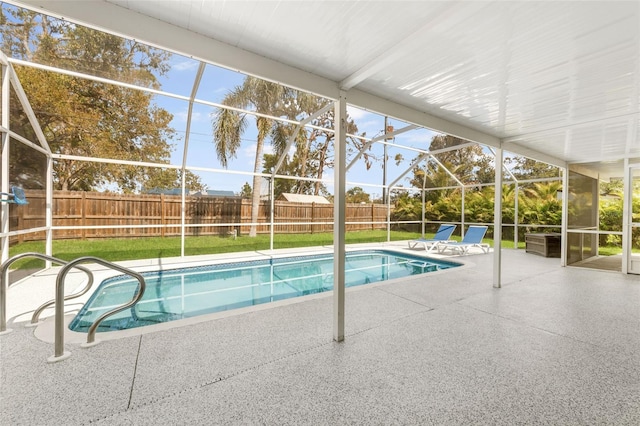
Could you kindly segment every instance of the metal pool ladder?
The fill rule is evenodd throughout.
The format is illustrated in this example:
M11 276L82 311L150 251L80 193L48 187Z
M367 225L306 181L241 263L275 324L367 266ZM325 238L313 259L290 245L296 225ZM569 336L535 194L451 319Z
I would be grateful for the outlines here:
M96 263L131 276L137 279L139 284L136 294L130 301L103 314L95 320L89 328L86 343L81 344L82 347L92 347L100 342L94 338L96 331L101 322L110 316L135 305L144 295L146 284L142 275L132 270L93 256L86 256L68 262L38 253L24 253L11 258L4 263L0 270L0 334L7 333L11 330L6 331L6 296L8 285L8 267L17 260L26 257L34 257L64 265L56 277L56 288L55 299L40 306L33 314L31 324L37 323L41 312L53 303L55 307L55 332L54 355L46 360L51 363L63 360L70 356L70 352L64 351L64 301L83 295L88 291L93 283L93 274L86 268L77 265L81 263ZM89 277L88 283L80 292L64 297L64 281L68 272L73 268L77 268L87 273Z
M7 328L6 324L7 298L7 290L10 285L8 281L8 269L13 263L21 259L32 257L62 265L66 265L68 262L54 257L34 252L28 252L16 255L6 261L0 268L0 335L7 334L13 330ZM69 300L84 295L91 287L94 281L94 277L90 270L79 265L77 269L81 270L88 275L88 280L86 285L81 291L64 297L64 300ZM36 309L28 326L34 326L38 324L41 313L48 307L55 303L55 299L45 303Z

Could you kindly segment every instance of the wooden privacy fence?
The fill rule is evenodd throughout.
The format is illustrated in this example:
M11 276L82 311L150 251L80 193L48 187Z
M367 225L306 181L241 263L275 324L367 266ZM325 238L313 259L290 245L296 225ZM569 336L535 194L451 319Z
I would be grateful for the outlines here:
M69 227L54 231L54 239L86 239L124 237L179 236L181 221L181 196L158 194L120 194L73 191L54 191L52 215L53 227ZM240 235L249 233L251 220L251 200L237 197L187 196L185 207L185 235L228 235L234 230ZM304 233L331 232L333 228L333 204L310 204L276 201L274 205L274 233ZM26 190L25 194L30 204L22 206L10 205L10 231L45 227L45 192L40 190ZM386 229L386 206L378 204L347 204L346 215L346 231ZM270 201L260 202L257 233L270 233ZM41 240L45 238L44 232L16 235L11 242Z

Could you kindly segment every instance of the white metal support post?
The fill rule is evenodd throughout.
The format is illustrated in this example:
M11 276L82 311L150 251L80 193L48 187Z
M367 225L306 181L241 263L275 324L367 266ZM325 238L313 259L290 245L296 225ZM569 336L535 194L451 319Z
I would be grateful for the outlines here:
M339 100L335 104L335 133L334 142L335 146L334 193L334 276L334 288L333 293L334 307L333 336L335 341L340 342L344 340L345 300L345 234L346 228L345 223L346 217L345 212L346 208L345 195L346 167L346 93L341 90Z
M494 213L494 253L493 276L493 288L501 288L501 251L502 229L502 180L503 148L497 148L495 154L495 190Z
M425 212L426 194L424 189L422 189L421 194L421 202L422 206L421 211L421 238L425 238Z
M386 191L386 199L382 201L385 202L387 208L386 209L387 241L388 242L390 242L390 238L391 214L390 209L391 211L390 202L391 204L390 198L391 200L391 186L387 186Z
M180 254L181 258L185 256L186 230L185 232L186 218L186 194L185 196L186 188L186 177L185 170L183 167L181 170L181 197L180 230L180 237L181 241L180 248L181 246ZM185 142L185 150L187 149Z
M461 187L461 226L460 235L463 239L465 232L464 227L465 229L465 200L466 194L465 187L463 184Z
M505 166L503 162L504 154L501 154L501 158L500 167L502 168L503 172L507 174L514 183L515 187L514 210L514 248L517 249L518 247L518 198L519 184L518 180L514 174ZM497 155L496 151L492 147L488 147L489 151L496 157ZM502 215L500 215L501 221L502 224ZM463 210L464 213L464 207Z
M423 179L421 191L421 220L420 218L421 226L421 237L425 239L425 212L426 194L426 190L425 190L427 178L427 173L425 169L425 172L423 176Z
M518 250L519 234L519 206L518 202L519 196L519 182L515 180L514 187L515 185L514 206L514 249Z
M275 211L275 173L272 173L272 175L268 180L269 191L270 211L270 224L269 222L270 230L270 251L274 251L274 243L275 231L274 227L275 215L274 209Z
M622 258L622 266L621 271L624 275L629 273L629 265L631 256L632 242L631 244L632 232L632 192L633 194L632 170L629 164L629 159L625 157L624 164L623 193L623 213L622 244L623 249Z
M1 124L4 129L9 129L9 121L10 107L9 103L10 95L10 75L8 66L2 65L2 107ZM1 174L0 191L5 193L9 192L9 143L10 139L8 133L2 132L2 161ZM0 203L1 215L0 232L4 234L9 233L9 203ZM9 258L9 236L3 236L0 240L0 262L3 263Z
M561 232L561 266L567 266L567 258L568 236L567 230L568 228L568 213L569 191L569 171L567 166L562 169L562 209Z
M45 204L46 208L45 217L46 235L45 250L45 254L49 256L53 256L53 229L52 231L53 223L53 217L52 213L53 207L53 160L51 155L47 153L47 162L45 183L46 200ZM51 268L53 263L49 260L45 260L45 268Z
M185 232L186 219L186 164L189 145L190 133L193 111L193 105L206 65L204 62L200 62L197 70L189 100L185 133L185 140L181 167L180 171L181 175L181 225L180 229L181 243L181 257L185 257L185 249L186 231ZM165 227L165 222L160 225Z
M382 192L383 190L382 198L384 201L386 193L386 189L388 170L388 146L386 142L389 140L386 136L389 127L388 124L388 117L389 116L385 115L384 120L384 124L383 133L384 137L383 150L383 167ZM347 171L353 162L349 165ZM360 151L362 154L363 150Z

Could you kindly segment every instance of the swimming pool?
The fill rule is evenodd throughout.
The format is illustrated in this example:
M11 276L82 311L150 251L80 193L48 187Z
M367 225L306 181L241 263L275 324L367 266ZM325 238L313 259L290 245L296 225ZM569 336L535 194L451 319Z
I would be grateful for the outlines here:
M278 258L158 271L143 273L147 286L144 296L135 306L104 320L97 331L112 331L139 327L280 300L333 290L333 254L312 255ZM462 265L455 262L422 258L384 250L361 250L347 252L345 262L345 286L350 287L447 269ZM128 276L118 276L104 280L69 325L70 330L86 332L93 321L105 312L130 300L137 288L138 281Z

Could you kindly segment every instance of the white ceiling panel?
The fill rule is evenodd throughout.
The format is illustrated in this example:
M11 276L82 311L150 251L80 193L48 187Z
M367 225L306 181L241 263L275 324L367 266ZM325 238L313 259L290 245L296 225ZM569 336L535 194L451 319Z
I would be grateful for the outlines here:
M640 154L640 1L559 1L549 2L505 1L205 1L85 0L80 4L71 0L25 0L18 3L103 29L113 25L113 31L222 65L319 93L318 87L341 87L357 91L353 97L365 103L358 106L374 110L382 105L386 114L410 121L421 114L438 130L457 128L462 136L477 134L506 140L508 149L516 151L519 147L567 162L595 164L604 158L634 158ZM141 22L140 28L135 25L124 26L118 22ZM220 55L206 53L222 51Z

